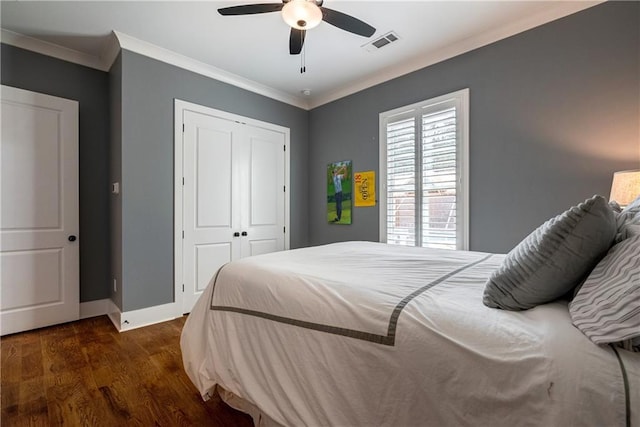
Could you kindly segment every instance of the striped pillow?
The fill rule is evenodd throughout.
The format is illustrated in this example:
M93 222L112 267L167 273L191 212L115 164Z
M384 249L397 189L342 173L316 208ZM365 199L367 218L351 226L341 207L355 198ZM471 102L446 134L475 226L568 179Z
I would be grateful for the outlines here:
M486 306L510 310L524 310L553 301L569 292L585 277L610 248L616 233L616 224L613 211L604 198L600 196L594 196L584 202L545 222L517 245L505 258L500 267L493 272L484 289L483 302Z
M603 344L633 340L637 342L640 337L640 235L626 239L614 246L593 270L574 299L569 305L569 309L573 324L596 344Z

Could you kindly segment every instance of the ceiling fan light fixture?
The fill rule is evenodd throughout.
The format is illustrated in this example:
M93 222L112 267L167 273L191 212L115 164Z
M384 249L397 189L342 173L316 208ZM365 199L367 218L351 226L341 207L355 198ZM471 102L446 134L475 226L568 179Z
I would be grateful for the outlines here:
M302 0L291 0L285 4L282 10L282 17L287 24L293 28L300 30L307 30L316 27L322 20L322 13L320 9L314 1Z

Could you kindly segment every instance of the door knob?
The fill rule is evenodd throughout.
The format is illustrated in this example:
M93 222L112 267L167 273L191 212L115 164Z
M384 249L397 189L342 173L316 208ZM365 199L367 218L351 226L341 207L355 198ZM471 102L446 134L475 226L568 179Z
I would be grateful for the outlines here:
M240 235L240 233L238 232L234 232L233 236L235 237L239 237Z
M74 242L76 240L76 236L75 235L72 235L68 236L68 239L70 242Z
M247 236L247 232L245 231L243 231L242 234L242 236Z

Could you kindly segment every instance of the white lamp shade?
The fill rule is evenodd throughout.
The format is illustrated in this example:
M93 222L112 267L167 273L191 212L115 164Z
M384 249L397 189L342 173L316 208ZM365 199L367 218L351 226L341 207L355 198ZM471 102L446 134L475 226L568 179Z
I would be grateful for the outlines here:
M640 169L638 170L631 170L615 172L613 178L610 196L610 201L615 201L622 207L627 206L640 195Z
M290 26L299 30L306 30L316 27L322 20L322 13L320 9L313 1L301 0L292 0L285 4L282 10L282 15L285 22Z

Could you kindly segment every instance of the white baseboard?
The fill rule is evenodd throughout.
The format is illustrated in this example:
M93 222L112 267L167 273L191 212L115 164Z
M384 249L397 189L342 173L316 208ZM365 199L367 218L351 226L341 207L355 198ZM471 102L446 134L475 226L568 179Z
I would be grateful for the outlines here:
M102 300L97 300L80 303L80 319L84 319L99 316L108 314L111 301L110 299L100 299Z
M119 332L123 332L129 330L174 319L181 316L176 314L176 303L170 303L127 312L122 312L111 299L104 299L86 302L80 304L80 319L84 319L104 315L108 315L111 321Z
M108 312L107 314L114 326L119 332L121 331L120 327L121 323L121 312L120 310L115 303L111 300L109 300L110 302Z
M118 331L122 332L162 322L172 320L180 316L176 314L176 303L171 303L125 312L121 312L115 304L109 300L110 304L110 308L107 314Z

